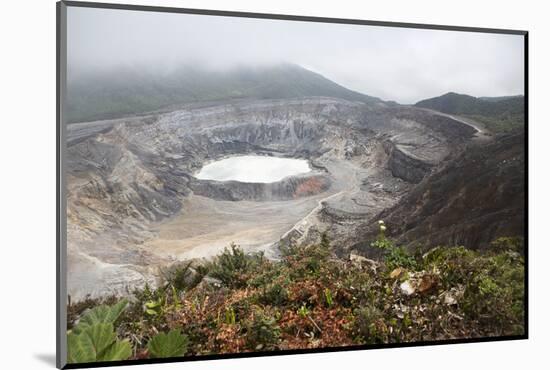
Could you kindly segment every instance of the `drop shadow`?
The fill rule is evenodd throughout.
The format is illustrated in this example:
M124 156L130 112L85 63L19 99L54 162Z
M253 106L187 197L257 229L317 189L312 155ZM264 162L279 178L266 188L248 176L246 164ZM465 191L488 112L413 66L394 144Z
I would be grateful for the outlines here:
M47 354L41 353L43 354L34 354L34 357L38 360L47 365L49 365L53 367L56 367L56 355L51 353L45 353Z

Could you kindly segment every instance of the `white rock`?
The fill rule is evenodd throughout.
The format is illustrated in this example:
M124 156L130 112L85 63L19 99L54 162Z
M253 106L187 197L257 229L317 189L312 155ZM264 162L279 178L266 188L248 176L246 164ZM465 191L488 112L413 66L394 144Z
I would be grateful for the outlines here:
M444 303L447 305L453 305L457 303L457 301L455 297L450 293L446 293L444 296Z
M400 288L403 293L407 295L412 295L415 291L414 287L413 287L409 281L406 281L401 284L400 283Z

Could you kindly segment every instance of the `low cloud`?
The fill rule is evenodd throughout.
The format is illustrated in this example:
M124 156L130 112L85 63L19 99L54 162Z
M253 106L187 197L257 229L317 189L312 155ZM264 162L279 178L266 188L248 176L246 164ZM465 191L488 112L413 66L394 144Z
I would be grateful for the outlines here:
M478 96L493 96L523 94L524 79L523 36L350 25L212 16L68 7L68 64L70 79L85 71L125 66L163 70L174 68L183 64L195 64L220 69L243 65L260 65L288 62L301 65L351 89L387 100L409 103L451 91Z

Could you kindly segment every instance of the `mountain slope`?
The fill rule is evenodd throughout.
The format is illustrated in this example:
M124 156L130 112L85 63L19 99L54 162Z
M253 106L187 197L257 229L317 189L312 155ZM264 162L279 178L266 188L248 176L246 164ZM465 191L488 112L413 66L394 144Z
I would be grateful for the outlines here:
M474 119L486 125L488 129L494 132L504 132L522 129L524 124L524 96L488 98L476 98L468 95L453 93L452 92L441 96L420 101L414 106L436 110L445 113L459 115Z
M506 96L488 97L479 97L477 98L485 101L494 102L517 98L522 98L523 100L523 96L521 95L515 95L511 96Z
M389 226L390 234L403 244L413 246L462 245L468 248L480 248L498 237L513 236L520 236L524 234L525 200L525 133L517 133L503 136L487 145L467 147L463 153L436 172L426 178L394 207L383 212L377 217L386 221ZM372 225L364 239L375 238L377 230L377 225Z
M374 102L381 100L344 88L320 75L293 64L283 64L271 67L237 68L225 71L214 71L196 67L183 67L172 72L166 73L126 69L85 75L68 82L68 122L76 122L119 117L126 115L143 113L178 104L227 99L253 98L258 99L273 99L312 96L323 96L340 98L353 101Z

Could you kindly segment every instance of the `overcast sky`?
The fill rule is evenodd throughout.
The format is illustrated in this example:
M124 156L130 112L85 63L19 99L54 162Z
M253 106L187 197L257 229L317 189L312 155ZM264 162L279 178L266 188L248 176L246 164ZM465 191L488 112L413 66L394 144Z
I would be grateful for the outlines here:
M68 55L69 73L76 75L78 71L96 68L152 66L161 70L184 64L195 63L212 68L229 68L239 65L262 65L285 62L295 63L320 74L346 87L365 94L402 103L411 103L451 91L476 96L497 96L523 94L524 61L522 36L351 25L163 13L68 7Z

